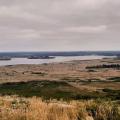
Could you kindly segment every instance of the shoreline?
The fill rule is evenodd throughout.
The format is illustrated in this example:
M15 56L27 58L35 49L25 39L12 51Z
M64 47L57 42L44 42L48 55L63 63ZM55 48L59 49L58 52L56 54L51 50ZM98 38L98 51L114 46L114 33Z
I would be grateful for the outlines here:
M13 58L10 60L9 60L5 61L7 60L3 61L5 60L0 61L0 66L18 65L26 64L31 65L29 64L35 65L33 64L37 65L42 64L57 63L59 63L63 62L61 63L66 62L77 61L81 60L85 61L89 60L102 59L106 58L107 59L113 58L116 56L109 57L111 56L107 57L109 56L95 56L91 55L93 56L74 56L70 57L72 56L67 57L69 56L65 57L62 56L56 57L53 59L34 59L20 58Z
M29 80L27 81L34 80L63 80L64 78L71 79L82 79L80 80L89 79L97 79L104 80L110 77L120 76L120 74L119 70L109 69L100 69L102 70L97 69L92 71L87 70L86 67L95 65L104 64L120 64L120 60L115 60L111 58L107 59L98 59L90 60L92 59L86 60L76 60L61 62L46 63L40 64L24 64L12 65L0 66L0 82L7 81L24 81Z

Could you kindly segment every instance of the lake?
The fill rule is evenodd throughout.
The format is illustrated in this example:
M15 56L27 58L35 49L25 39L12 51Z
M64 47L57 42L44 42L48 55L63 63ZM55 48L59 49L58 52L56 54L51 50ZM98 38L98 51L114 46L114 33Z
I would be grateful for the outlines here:
M58 56L56 58L52 59L34 59L20 58L12 58L11 60L5 61L0 61L0 66L10 65L25 64L37 64L50 63L59 62L63 62L75 60L84 60L95 59L110 58L114 56L108 56L110 57L106 56L103 56L92 55L88 56L71 56L73 57L69 56L71 57L66 56L68 57Z

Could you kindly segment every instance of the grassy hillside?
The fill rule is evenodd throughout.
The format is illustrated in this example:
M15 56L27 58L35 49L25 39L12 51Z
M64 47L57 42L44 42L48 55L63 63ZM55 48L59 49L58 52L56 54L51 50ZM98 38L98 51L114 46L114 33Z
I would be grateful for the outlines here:
M0 84L0 94L3 95L16 95L16 94L20 96L27 97L31 97L36 96L41 97L45 99L56 99L73 100L78 100L82 99L86 100L91 99L96 99L100 98L105 99L120 100L120 90L115 90L107 88L102 89L99 91L93 91L84 89L80 89L74 86L73 86L67 82L59 81L33 81L29 82L24 82L8 83ZM83 84L92 84L91 82L89 83L87 82Z
M36 97L27 99L25 98L20 98L13 96L14 97L7 96L3 96L5 97L0 97L0 120L120 120L120 104L116 102L104 101L100 100L78 101L71 101L67 102L63 101L50 100L44 101L40 98L36 98Z
M120 100L120 90L114 90L107 88L105 88L99 91L91 91L84 89L80 89L74 86L73 86L67 82L59 81L33 81L29 82L24 82L8 83L0 84L0 94L3 95L16 95L24 97L31 97L36 96L41 97L45 99L55 99L74 100L78 100L82 99L86 100L91 99L96 99L100 98L105 99ZM86 84L91 84L91 81L90 83L86 82Z

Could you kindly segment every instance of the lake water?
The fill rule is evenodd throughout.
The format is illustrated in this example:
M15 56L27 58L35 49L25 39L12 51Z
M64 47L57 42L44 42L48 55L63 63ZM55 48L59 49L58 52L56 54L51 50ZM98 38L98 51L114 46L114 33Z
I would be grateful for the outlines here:
M64 57L60 56L62 57L57 57L54 59L34 59L20 58L12 58L11 60L7 61L0 61L0 66L10 65L25 64L37 64L50 63L59 62L63 62L75 60L83 60L96 59L100 59L108 57L107 58L109 57L107 56L102 56L93 55L89 56L78 56L68 57Z

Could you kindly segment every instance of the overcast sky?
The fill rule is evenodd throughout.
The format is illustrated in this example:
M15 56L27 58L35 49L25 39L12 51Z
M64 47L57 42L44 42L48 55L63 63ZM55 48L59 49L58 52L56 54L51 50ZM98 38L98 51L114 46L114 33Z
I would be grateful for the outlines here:
M0 0L0 51L64 51L75 50L73 51L80 50L120 50L120 0Z

